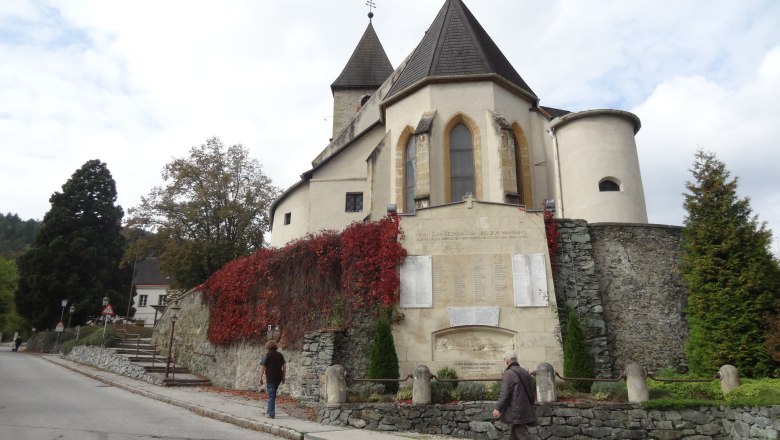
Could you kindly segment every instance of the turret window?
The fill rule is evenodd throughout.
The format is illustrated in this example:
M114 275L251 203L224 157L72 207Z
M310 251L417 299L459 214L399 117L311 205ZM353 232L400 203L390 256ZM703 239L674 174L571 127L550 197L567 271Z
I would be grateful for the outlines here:
M473 153L472 136L470 131L464 124L460 123L453 128L451 133L449 154L450 164L450 176L451 202L461 201L466 194L475 194L474 164Z
M601 192L616 191L620 191L620 185L616 182L614 180L608 179L603 179L603 180L599 182L599 191Z
M404 213L413 213L415 210L415 190L416 178L415 174L416 170L416 143L415 136L411 135L407 143L405 150L404 200Z

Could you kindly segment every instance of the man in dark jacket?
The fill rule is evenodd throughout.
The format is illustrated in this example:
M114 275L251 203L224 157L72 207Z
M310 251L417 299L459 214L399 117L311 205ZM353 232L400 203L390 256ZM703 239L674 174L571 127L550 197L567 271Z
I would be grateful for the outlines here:
M528 430L528 426L536 423L536 416L534 407L535 395L532 388L530 373L518 365L516 352L509 351L503 356L506 367L502 380L499 397L493 411L494 418L499 418L504 423L510 426L510 440L522 440L531 439Z
M260 374L260 386L262 386L265 378L267 385L268 399L267 414L271 419L275 418L275 404L276 396L279 385L285 383L286 379L286 362L283 355L279 353L277 344L273 341L267 341L266 346L267 352L263 357L261 361Z

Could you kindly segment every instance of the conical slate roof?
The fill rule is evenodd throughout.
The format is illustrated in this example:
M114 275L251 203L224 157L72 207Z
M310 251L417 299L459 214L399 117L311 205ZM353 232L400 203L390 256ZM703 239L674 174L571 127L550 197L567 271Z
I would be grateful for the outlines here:
M370 22L348 62L339 76L331 85L331 90L344 89L367 88L377 89L389 76L394 70L379 40L371 22Z
M494 42L461 0L447 0L436 17L420 43L412 54L406 67L388 93L386 99L399 94L428 79L439 77L496 75L506 81L511 87L516 88L536 101L539 101L535 94L512 66Z

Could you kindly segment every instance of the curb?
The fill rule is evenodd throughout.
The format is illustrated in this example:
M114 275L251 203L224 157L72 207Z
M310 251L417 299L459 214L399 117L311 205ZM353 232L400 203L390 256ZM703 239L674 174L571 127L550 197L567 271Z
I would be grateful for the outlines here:
M270 434L293 440L304 440L305 434L289 428L277 425L245 419L229 414L205 408L189 403L174 399L110 380L83 370L78 369L51 359L47 356L41 356L47 361L93 379L107 384L139 395L183 408L188 410L198 415L211 418L220 421L232 424L240 427Z

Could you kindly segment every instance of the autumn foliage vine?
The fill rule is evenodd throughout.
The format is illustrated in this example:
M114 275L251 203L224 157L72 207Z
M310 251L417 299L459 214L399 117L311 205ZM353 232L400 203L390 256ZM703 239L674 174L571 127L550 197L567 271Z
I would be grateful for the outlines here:
M544 210L544 218L545 230L547 242L550 261L552 266L555 267L559 245L560 233L558 229L558 224L554 217L552 211L548 210Z
M357 312L391 306L397 302L400 282L398 268L407 253L400 243L401 235L398 216L390 215L376 222L353 223L342 232L324 231L294 241L279 249L261 249L254 254L231 261L210 277L201 287L204 303L208 305L210 314L208 337L213 344L222 345L258 337L267 325L281 325L283 343L296 344L302 341L304 333L332 325L350 325Z

